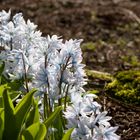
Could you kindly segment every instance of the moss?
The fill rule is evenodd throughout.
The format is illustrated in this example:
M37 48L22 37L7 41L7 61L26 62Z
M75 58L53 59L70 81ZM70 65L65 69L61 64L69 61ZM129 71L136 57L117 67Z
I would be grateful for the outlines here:
M136 57L135 54L130 55L132 56L122 56L122 60L127 63L131 65L131 67L139 67L140 65L139 59L137 55Z
M92 42L88 42L83 44L82 44L81 48L83 52L88 51L94 51L95 49L95 44Z
M94 90L96 89L88 91L87 92L91 94L95 94L98 95L100 91L98 90Z
M121 38L119 38L116 42L117 45L121 47L125 47L127 45L127 41Z
M130 62L133 67L135 67L140 66L139 60L137 56L132 56L131 58L131 62Z
M89 90L94 93L94 92L97 93L101 93L102 89L103 89L105 84L110 82L113 81L113 78L111 74L97 71L93 70L85 70L86 74L88 78L87 85L84 87L88 90Z
M130 70L132 71L127 71L119 72L115 75L115 79L110 83L107 84L105 88L107 93L127 103L136 104L136 105L140 105L140 71L136 71L132 70L134 71Z
M87 75L90 79L98 79L108 81L112 81L113 79L112 75L108 73L102 72L91 70L85 70L85 71Z
M134 70L128 70L130 71L126 71L118 72L115 77L117 78L117 80L123 83L128 83L129 82L133 83L132 82L138 81L138 80L140 77L140 71Z

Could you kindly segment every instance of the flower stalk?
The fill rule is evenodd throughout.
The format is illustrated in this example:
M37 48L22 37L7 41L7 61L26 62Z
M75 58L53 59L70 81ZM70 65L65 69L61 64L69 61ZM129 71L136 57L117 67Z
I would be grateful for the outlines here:
M23 53L21 53L22 57L23 64L24 74L24 78L26 89L27 94L29 91L28 83L27 74L26 66Z

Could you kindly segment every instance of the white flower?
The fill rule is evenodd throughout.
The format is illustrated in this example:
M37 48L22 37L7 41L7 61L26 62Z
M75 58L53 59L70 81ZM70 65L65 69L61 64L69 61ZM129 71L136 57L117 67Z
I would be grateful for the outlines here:
M101 127L96 127L95 136L92 138L95 140L103 139L104 140L119 140L120 138L121 137L116 134L115 133L118 128L119 127L109 127L99 126Z
M0 22L3 24L7 23L10 18L11 14L11 10L10 10L7 12L4 10L3 9L1 13L0 11Z
M81 95L82 97L81 93L73 92L71 92L71 101L73 104L77 103L82 102L83 97L82 99Z
M15 29L13 22L10 21L7 25L3 25L2 28L2 30L0 32L1 36L3 36L3 40L7 41L5 42L10 42L13 37L14 39L14 36L18 33L19 29L17 26Z
M110 123L107 121L111 120L112 117L106 116L107 115L107 111L105 111L97 115L96 120L95 118L95 123L98 123L100 125L104 125L106 127L110 126Z
M37 25L36 25L29 20L27 20L27 23L26 28L27 32L31 32L36 30L35 29L37 28Z
M72 105L73 106L68 106L66 112L64 112L66 118L71 118L78 119L81 114L81 102L76 104L77 106L76 107Z
M46 88L48 85L49 80L48 82L48 76L49 74L47 70L48 69L46 69L42 66L41 66L36 74L35 79L35 86L38 88L42 87Z
M75 129L76 131L76 135L77 133L78 137L84 140L88 140L88 138L90 135L90 129L83 123L79 121L78 126L79 127ZM73 136L72 135L72 137L73 137Z
M45 56L43 57L50 55L48 54L52 52L49 52L47 39L46 38L42 38L42 41L38 42L39 43L39 47L35 50L38 52L36 52L38 55L40 57Z
M87 113L88 114L94 113L95 114L99 114L100 113L101 105L99 104L95 101L92 100L94 99L88 98L84 98L83 103L84 101L83 110L83 111Z
M13 16L13 22L15 26L22 26L22 27L26 25L24 24L26 24L24 19L22 15L22 13L17 13L17 14Z
M61 38L56 35L53 35L51 38L48 34L47 41L49 46L50 52L57 49L61 49L62 45L62 39L58 39Z
M73 73L68 70L64 70L62 77L62 82L67 83L65 84L69 84L69 85L74 83L75 79L73 76Z

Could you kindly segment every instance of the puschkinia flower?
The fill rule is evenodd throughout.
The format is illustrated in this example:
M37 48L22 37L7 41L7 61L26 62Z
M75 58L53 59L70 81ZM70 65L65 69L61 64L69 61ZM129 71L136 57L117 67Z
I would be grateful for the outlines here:
M53 96L55 92L57 97L59 91L59 98L63 97L65 93L64 92L63 85L69 86L71 92L75 85L77 88L81 88L85 83L85 74L83 69L85 65L81 64L82 60L82 53L80 48L80 44L82 40L70 40L64 42L61 38L56 35L50 36L48 34L47 38L41 36L41 32L37 30L37 26L29 20L25 21L21 13L19 13L10 18L10 12L6 13L4 10L1 14L2 20L6 20L5 24L2 25L0 31L0 35L2 38L3 47L7 52L5 58L3 53L1 54L1 58L6 59L6 72L10 73L14 77L20 78L26 74L26 76L30 76L34 81L33 81L39 89L43 90L44 88L44 92L49 91L48 95L52 98L51 94L53 90ZM52 74L48 74L46 79L48 80L49 86L46 82L44 86L44 84L45 81L42 75L44 75L44 71L47 71ZM54 84L51 84L52 79L56 79L55 80ZM63 90L57 91L60 87L61 85ZM43 86L48 87L47 91ZM50 70L51 68L51 72L49 72Z
M95 96L91 94L86 94L88 95L84 95L74 96L78 98L74 99L72 96L72 105L67 107L66 112L65 110L64 115L68 122L67 127L68 128L74 128L74 130L72 133L71 138L74 140L114 140L118 140L121 138L114 132L116 131L118 127L109 127L111 126L109 122L109 121L111 118L110 116L106 116L107 114L107 112L105 111L101 112L101 105L100 105L95 101L94 100Z
M101 140L99 139L104 140L119 140L120 138L120 136L119 136L115 133L118 128L119 127L110 127L98 126L100 127L96 127L95 130L95 134L93 138L95 140Z
M10 10L7 12L3 10L0 12L0 23L2 24L6 24L10 18L11 14L11 11Z

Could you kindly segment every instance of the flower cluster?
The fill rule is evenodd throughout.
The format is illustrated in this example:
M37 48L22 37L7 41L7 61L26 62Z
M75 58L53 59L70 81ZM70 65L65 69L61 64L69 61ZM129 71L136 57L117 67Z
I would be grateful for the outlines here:
M28 87L25 88L30 88L29 85L35 86L39 89L40 93L46 92L51 100L53 101L56 99L61 98L66 95L67 88L71 88L71 89L75 88L75 90L82 89L82 87L85 83L85 79L83 77L85 76L83 68L85 66L80 62L82 61L81 50L79 46L82 40L70 40L63 43L62 39L61 39L55 35L51 36L53 37L48 36L47 38L41 36L41 32L36 30L37 26L35 25L28 19L27 24L23 18L21 13L17 14L11 20L11 12L6 13L4 10L0 14L0 22L1 26L0 31L0 37L1 45L5 51L2 51L0 57L3 60L5 60L6 64L5 72L9 74L11 78L20 79L18 78L32 79L32 84L28 83ZM61 86L61 91L59 90Z
M106 117L107 113L106 111L101 112L101 105L97 103L94 99L96 96L92 94L88 94L82 95L78 94L76 95L72 95L72 105L67 107L67 109L64 113L65 118L67 118L68 122L67 128L74 128L74 130L72 134L72 139L75 140L117 140L121 138L114 132L119 128L117 127L111 127L110 123L108 121L112 118L108 116L107 115Z
M40 97L40 101L42 105L40 111L43 116L43 118L47 118L54 110L56 105L60 106L64 106L64 110L66 110L64 113L65 118L68 120L67 128L75 128L72 134L72 139L92 140L90 139L99 140L103 139L106 140L117 140L120 138L114 133L118 127L111 127L108 121L112 118L106 116L107 112L100 112L101 106L97 102L93 101L93 95L85 95L83 96L80 94L85 92L82 86L86 84L84 68L85 66L82 62L82 53L80 48L80 44L83 40L72 40L64 41L59 37L55 35L51 36L43 37L41 36L41 32L37 30L37 26L29 20L25 21L21 13L16 14L12 17L10 12L2 11L0 14L0 60L5 61L5 68L4 75L13 79L24 79L25 83L24 88L27 92L34 87L38 89L38 93L35 95ZM72 101L72 107L67 105Z

